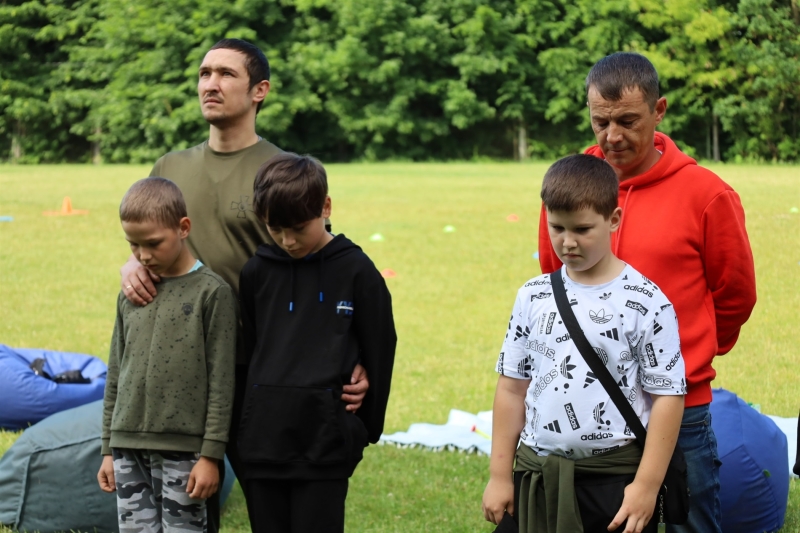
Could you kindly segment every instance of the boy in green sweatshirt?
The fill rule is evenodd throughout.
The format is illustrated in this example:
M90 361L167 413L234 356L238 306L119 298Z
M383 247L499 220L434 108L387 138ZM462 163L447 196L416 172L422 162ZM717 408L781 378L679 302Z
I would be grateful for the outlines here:
M180 189L171 181L155 176L135 182L120 204L120 221L135 258L147 269L161 277L158 294L150 305L142 308L131 304L121 291L117 303L117 317L110 348L108 376L105 392L101 453L105 456L97 478L102 491L117 492L119 532L158 531L204 531L206 527L206 499L217 491L219 483L218 463L224 456L231 416L237 324L236 297L228 284L193 257L185 241L192 227Z

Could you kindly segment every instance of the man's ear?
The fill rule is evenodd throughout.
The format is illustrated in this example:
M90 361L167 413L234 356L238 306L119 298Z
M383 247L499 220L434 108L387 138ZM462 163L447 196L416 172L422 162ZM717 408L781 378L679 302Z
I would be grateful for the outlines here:
M622 213L622 207L617 207L612 213L609 218L611 231L614 232L618 230L621 223Z
M267 80L262 80L251 89L252 94L253 92L252 100L255 104L262 102L266 97L270 90L270 82Z
M660 124L666 112L667 108L667 101L665 97L660 97L655 104L654 111L656 115L656 125Z

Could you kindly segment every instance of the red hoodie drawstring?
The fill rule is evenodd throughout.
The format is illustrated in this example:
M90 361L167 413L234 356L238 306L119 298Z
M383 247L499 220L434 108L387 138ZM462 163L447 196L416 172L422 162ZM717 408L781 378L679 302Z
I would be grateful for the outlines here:
M626 195L625 201L623 207L623 211L615 242L614 255L618 256L618 251L621 238L622 227L625 219L625 215L627 212L628 201L632 194L634 188L635 187L631 186Z

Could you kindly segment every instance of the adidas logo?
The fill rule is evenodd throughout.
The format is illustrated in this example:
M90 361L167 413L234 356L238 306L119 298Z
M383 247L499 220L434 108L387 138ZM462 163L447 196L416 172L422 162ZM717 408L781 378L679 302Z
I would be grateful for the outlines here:
M600 357L604 365L608 365L608 355L606 351L601 348L595 347L593 347L598 356Z
M497 363L496 372L502 375L504 375L504 369L503 365L504 359L504 351L499 354L498 362Z
M623 375L621 379L619 380L617 384L622 388L629 388L629 386L627 380L627 375Z
M553 325L556 317L556 313L555 312L551 312L548 319L547 323L546 332L547 334L551 334Z
M594 322L598 324L604 324L608 322L613 318L613 314L606 314L604 309L600 309L599 311L590 310L589 313L590 319Z
M648 313L648 309L641 304L642 303L635 302L628 300L625 306L639 312L644 316Z
M647 343L645 346L645 350L651 367L657 367L658 365L657 359L654 351L652 343Z
M660 307L661 312L667 308L673 306L670 304L665 304Z
M601 332L600 335L609 338L611 338L617 341L619 340L618 332L617 328L613 328L612 330L609 330L605 332Z
M599 424L604 424L609 425L611 421L607 421L602 418L605 413L605 411L603 408L605 404L604 402L601 402L597 405L596 405L593 411L595 421Z
M599 297L602 300L606 300L611 297L611 293L604 293L603 295Z
M526 337L528 337L530 333L530 329L526 326L524 330L521 328L523 327L518 325L516 328L515 337L514 336L514 341L516 341L522 337L528 338Z
M558 420L554 420L554 421L543 426L546 430L553 431L557 433L561 433L560 425L559 424Z
M541 293L531 295L531 301L533 301L537 299L543 299L548 298L550 297L552 293L543 292L539 292Z
M560 367L561 375L567 379L573 379L573 375L569 372L573 370L577 367L569 363L571 359L571 356L568 356L561 362Z
M625 284L624 289L636 292L642 293L648 296L648 297L652 297L653 293L645 288L646 287L641 287L637 285L626 285Z
M531 357L526 357L521 361L519 362L517 370L518 374L528 377L530 377L530 372L532 367L531 364Z
M626 275L621 279L626 281L628 280L628 276Z
M625 374L627 370L624 366L624 364L619 364L621 365L617 365L617 372L620 374Z
M564 406L568 419L573 430L580 428L578 420L573 407L571 403L569 403L564 405Z
M654 335L657 335L663 328L656 322L654 322Z
M578 301L575 299L570 299L570 306L574 306L578 305Z
M596 376L590 371L588 371L586 376L585 381L583 388L586 388L596 381Z

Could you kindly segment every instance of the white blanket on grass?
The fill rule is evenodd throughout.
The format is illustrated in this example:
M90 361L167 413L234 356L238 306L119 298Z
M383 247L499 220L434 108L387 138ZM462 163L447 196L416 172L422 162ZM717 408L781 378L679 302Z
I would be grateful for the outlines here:
M451 409L447 422L442 425L423 423L412 424L407 432L399 432L389 435L382 435L379 444L389 443L402 447L418 447L435 451L449 450L490 455L491 451L492 411L485 411L474 414L454 409ZM787 437L788 445L788 463L790 472L794 464L798 441L797 426L797 418L785 418L767 415Z

